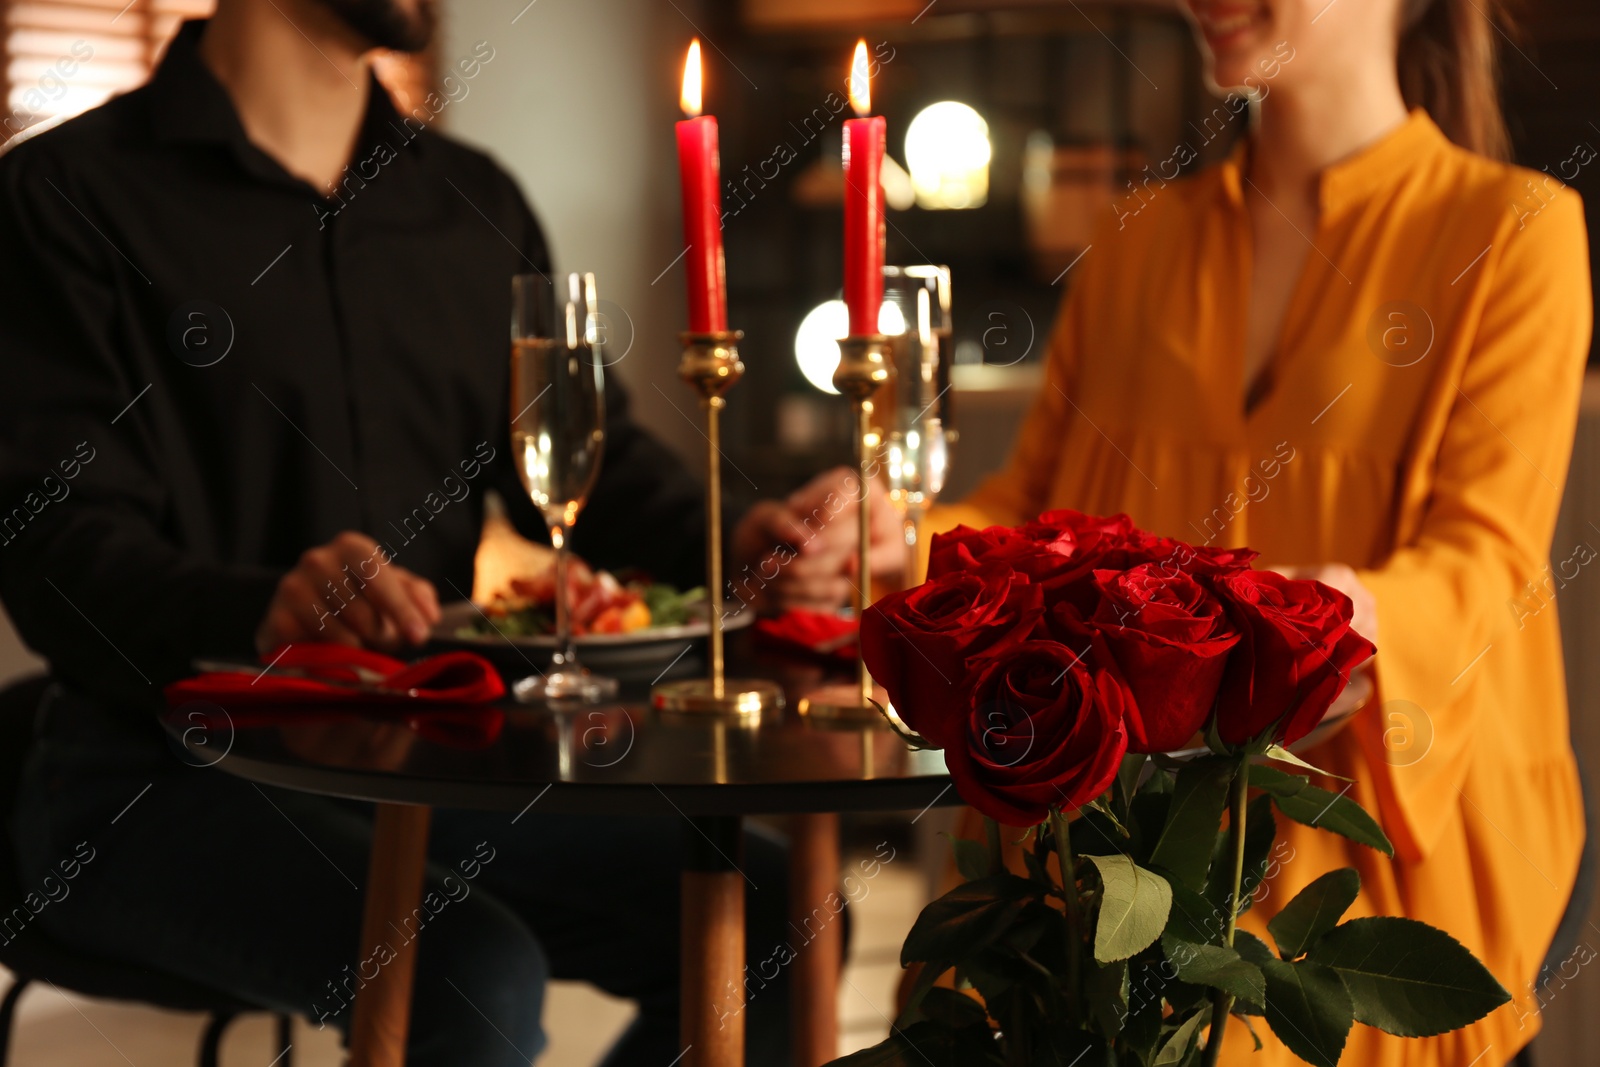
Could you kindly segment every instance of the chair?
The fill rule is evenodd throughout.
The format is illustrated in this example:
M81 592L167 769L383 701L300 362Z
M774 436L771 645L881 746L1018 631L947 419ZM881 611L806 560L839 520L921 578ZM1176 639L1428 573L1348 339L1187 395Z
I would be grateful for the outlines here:
M87 996L138 1003L169 1010L209 1014L210 1019L200 1042L198 1067L217 1067L221 1039L229 1023L239 1014L262 1010L229 995L140 965L98 958L53 942L37 923L30 923L7 944L0 945L0 961L16 978L0 1004L0 1067L7 1063L14 1012L23 991L38 981ZM52 683L47 677L33 677L0 691L0 906L8 908L25 897L10 835L10 815L33 734L35 714ZM278 1014L278 1046L285 1052L275 1064L291 1067L289 1016Z

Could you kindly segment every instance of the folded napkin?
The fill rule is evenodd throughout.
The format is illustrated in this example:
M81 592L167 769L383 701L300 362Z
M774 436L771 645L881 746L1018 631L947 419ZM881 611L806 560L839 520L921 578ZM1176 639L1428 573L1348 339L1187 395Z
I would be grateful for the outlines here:
M761 618L755 623L754 629L764 643L782 650L844 660L855 660L857 653L855 635L858 629L856 620L831 613L792 609L774 618Z
M163 691L171 708L201 699L226 706L242 704L344 703L369 705L374 703L476 705L492 703L505 695L505 686L492 664L481 656L465 651L446 652L411 664L371 651L330 644L293 644L265 661L272 666L258 671L215 671L173 683Z

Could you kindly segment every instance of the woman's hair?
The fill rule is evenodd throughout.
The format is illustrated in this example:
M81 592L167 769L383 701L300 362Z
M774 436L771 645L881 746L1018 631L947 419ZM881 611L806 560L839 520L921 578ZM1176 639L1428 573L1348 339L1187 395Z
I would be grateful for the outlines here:
M1480 154L1505 161L1510 158L1510 139L1499 102L1499 66L1497 56L1497 37L1505 20L1500 0L1402 0L1400 35L1397 62L1403 98L1408 107L1422 107L1452 142Z

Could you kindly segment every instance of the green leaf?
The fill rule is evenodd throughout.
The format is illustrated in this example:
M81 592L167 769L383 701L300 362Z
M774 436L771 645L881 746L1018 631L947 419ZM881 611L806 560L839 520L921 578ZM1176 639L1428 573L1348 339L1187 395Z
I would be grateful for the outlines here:
M1219 728L1219 716L1212 714L1209 719L1205 733L1205 742L1210 751L1219 756L1230 756L1235 754L1231 746L1222 741Z
M1171 797L1171 793L1146 793L1140 792L1130 806L1130 821L1128 827L1132 835L1126 850L1136 863L1150 863L1150 854L1166 823ZM1158 773L1155 778L1167 778L1167 775Z
M1259 1007L1264 1004L1266 993L1263 975L1259 967L1241 958L1235 949L1218 945L1197 944L1165 936L1162 940L1163 949L1181 981L1221 990L1240 1000Z
M1019 953L1031 953L1047 932L1063 930L1064 918L1062 913L1040 899L1029 902L1011 924L993 943ZM1056 933L1058 939L1063 935Z
M1304 887L1266 926L1277 944L1280 956L1285 960L1292 960L1304 955L1315 941L1334 927L1360 892L1360 876L1354 868L1343 868L1326 873Z
M979 880L989 875L989 862L988 851L984 843L951 835L943 835L949 837L954 853L957 869L964 880L970 882Z
M928 744L922 736L906 727L898 717L890 715L886 706L868 698L868 702L877 712L882 723L887 725L913 751L932 750L936 747Z
M904 943L901 956L902 967L914 962L960 961L1005 932L1031 901L1041 899L1041 888L1027 879L1006 873L962 884L926 906L919 915Z
M1158 764L1154 771L1137 786L1136 796L1169 796L1173 789L1173 775Z
M1268 962L1276 960L1276 956L1264 941L1245 930L1236 930L1234 942L1234 947L1243 959L1260 969L1265 967ZM1260 1015L1264 1014L1264 1004L1255 1004L1245 1000L1235 1000L1235 1014ZM1257 1041L1259 1048L1259 1037Z
M1103 1039L1098 1035L1084 1031L1076 1024L1064 1017L1057 1017L1043 1024L1040 1045L1031 1050L1031 1056L1024 1062L1039 1067L1086 1067L1110 1062L1110 1053Z
M1139 779L1148 760L1145 754L1130 754L1124 757L1113 784L1111 794L1114 809L1123 821L1128 818L1129 806L1138 786Z
M1074 851L1080 855L1110 855L1128 853L1132 846L1132 837L1129 831L1108 815L1100 811L1084 808L1072 824L1072 843Z
M1125 856L1090 856L1090 860L1099 871L1103 887L1094 938L1094 958L1102 963L1128 958L1151 944L1159 937L1167 922L1172 902L1172 888L1166 880L1153 872L1137 866Z
M1217 990L1201 985L1184 982L1174 978L1169 980L1158 990L1167 1007L1171 1009L1171 1018L1179 1018L1200 1007L1203 1003L1209 1005L1214 1004L1213 996ZM1173 970L1173 965L1163 957L1163 965L1170 974Z
M1272 744L1265 749L1264 754L1269 758L1294 765L1318 774L1344 781L1352 781L1352 779L1326 771L1307 762L1288 749L1278 744Z
M1030 879L1034 882L1044 891L1052 891L1055 887L1055 881L1048 862L1049 858L1048 854L1041 855L1033 848L1023 848L1022 854ZM1077 844L1074 840L1074 847L1077 848Z
M1373 848L1388 856L1393 856L1393 847L1375 820L1358 804L1343 793L1335 793L1313 786L1302 776L1285 772L1266 766L1252 767L1251 783L1272 796L1281 812L1288 817L1305 825L1326 829Z
M932 990L940 977L950 970L953 965L946 962L924 963L917 973L900 1014L893 1026L903 1028L908 1026L919 1017L922 1002Z
M1254 1043L1254 1051L1259 1052L1264 1048L1263 1043L1253 1024L1247 1015L1241 1012L1235 1011L1235 1015L1244 1024Z
M1190 943L1222 945L1226 926L1226 913L1203 896L1177 883L1172 883L1173 902L1165 934Z
M1349 989L1359 1021L1399 1037L1432 1036L1469 1025L1508 1001L1510 995L1471 952L1449 935L1417 920L1395 917L1354 919L1329 931L1309 949L1306 959L1336 971Z
M951 1029L958 1029L969 1026L987 1026L987 1012L983 1005L973 997L945 987L934 987L928 992L921 1009L923 1017Z
M1225 933L1226 915L1216 910L1202 895L1174 883L1172 910L1161 940L1163 953L1181 981L1222 990L1256 1006L1264 1004L1264 982L1258 965L1244 960L1236 949L1221 944Z
M1118 1041L1126 1048L1140 1050L1141 1062L1147 1061L1149 1054L1157 1045L1162 1026L1164 998L1180 986L1172 979L1170 965L1155 951L1138 954L1129 961L1129 986L1128 1009Z
M1194 1014L1175 1031L1162 1046L1151 1063L1151 1067L1176 1067L1184 1060L1194 1043L1200 1027L1208 1017L1209 1012L1202 1010Z
M892 1033L884 1042L833 1061L828 1067L1002 1067L1001 1049L988 1026L951 1029L930 1021L922 1021Z
M1263 967L1270 961L1276 958L1271 950L1263 940L1247 930L1235 930L1234 948L1243 958L1259 967Z
M1229 790L1237 764L1233 761L1214 758L1198 758L1190 762L1178 773L1164 827L1151 853L1150 862L1167 870L1181 883L1197 890L1203 887L1214 843L1220 831L1222 814L1227 805Z
M1097 812L1111 824L1118 833L1125 837L1131 836L1129 831L1107 802L1105 794L1090 801L1079 809L1081 813Z
M1270 864L1277 826L1272 815L1272 799L1267 796L1258 796L1248 804L1245 840L1245 860L1240 892L1241 902L1239 913L1247 912L1253 904L1254 891L1266 875ZM1219 836L1215 845L1205 894L1218 913L1225 917L1232 886L1234 854L1233 833L1231 826L1228 832Z
M1351 997L1338 973L1327 967L1304 961L1289 963L1270 958L1263 967L1266 984L1265 1018L1280 1041L1299 1057L1315 1067L1334 1067L1338 1064L1349 1031L1355 1019Z
M1128 1012L1129 972L1127 960L1104 964L1090 963L1084 972L1083 990L1088 1001L1090 1013L1102 1032L1114 1038L1121 1030Z

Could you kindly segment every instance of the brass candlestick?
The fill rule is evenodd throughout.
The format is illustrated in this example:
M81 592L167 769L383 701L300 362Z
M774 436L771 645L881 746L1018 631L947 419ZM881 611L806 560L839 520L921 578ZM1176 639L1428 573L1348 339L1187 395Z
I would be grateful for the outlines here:
M743 331L704 332L687 332L681 335L684 350L678 369L679 376L699 393L706 416L707 460L707 567L706 584L709 613L709 669L707 677L660 683L652 688L652 705L659 710L758 716L763 709L783 707L782 688L765 680L728 680L724 678L723 569L720 476L720 413L726 404L725 395L745 372L736 347Z
M858 627L870 600L870 482L873 471L873 396L893 377L892 339L884 334L850 336L839 341L841 357L833 376L833 385L852 402L856 426L856 455L861 494L858 509L858 571L855 603ZM800 704L799 712L817 719L876 720L879 714L873 705L875 690L862 654L861 643L858 636L857 679L855 686L829 686L808 696Z

